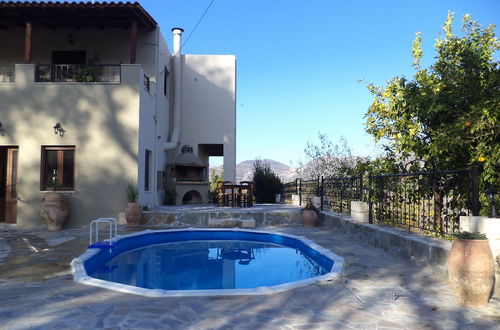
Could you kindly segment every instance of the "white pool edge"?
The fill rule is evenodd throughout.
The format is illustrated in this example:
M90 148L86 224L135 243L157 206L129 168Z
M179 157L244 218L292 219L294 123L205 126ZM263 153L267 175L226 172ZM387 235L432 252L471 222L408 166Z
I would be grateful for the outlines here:
M331 251L302 236L298 236L280 232L234 228L191 228L159 230L147 230L126 235L118 235L117 240L149 233L174 232L177 231L233 231L250 233L275 234L298 240L334 262L332 269L326 274L316 277L282 284L274 286L266 286L249 289L225 289L203 290L177 290L147 289L93 278L88 275L84 266L84 262L99 252L101 249L88 249L80 256L72 260L71 264L74 281L84 284L108 289L120 292L152 297L183 297L206 296L228 296L251 295L265 295L282 292L316 283L321 283L338 280L343 271L344 265L344 258L337 255Z

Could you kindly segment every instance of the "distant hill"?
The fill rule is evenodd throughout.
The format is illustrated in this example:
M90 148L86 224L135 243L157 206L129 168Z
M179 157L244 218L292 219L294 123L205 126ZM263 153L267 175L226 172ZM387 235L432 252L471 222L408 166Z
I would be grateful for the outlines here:
M291 167L279 162L270 159L266 159L262 161L268 162L273 172L277 174L281 179L285 183L296 179L298 176L295 168ZM253 167L255 160L246 160L236 165L236 181L252 181L252 173ZM222 173L222 166L218 166L210 169L214 169L218 173Z

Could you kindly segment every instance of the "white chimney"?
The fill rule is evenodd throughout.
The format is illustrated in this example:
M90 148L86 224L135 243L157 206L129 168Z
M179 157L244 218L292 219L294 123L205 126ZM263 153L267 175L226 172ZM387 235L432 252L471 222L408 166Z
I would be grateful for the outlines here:
M185 31L181 28L174 28L172 29L173 37L173 55L176 56L179 54L180 56L181 47L181 43L182 33Z
M174 55L173 64L174 68L173 101L173 122L174 122L172 134L169 142L165 143L164 148L165 151L171 150L176 148L179 144L180 133L181 119L181 87L182 80L181 41L182 34L184 30L180 28L172 28L173 38L173 57Z

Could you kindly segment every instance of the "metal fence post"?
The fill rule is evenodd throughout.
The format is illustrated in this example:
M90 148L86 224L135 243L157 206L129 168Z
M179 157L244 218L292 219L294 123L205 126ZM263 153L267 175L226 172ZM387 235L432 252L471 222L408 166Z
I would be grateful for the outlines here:
M299 184L298 195L299 193L299 206L302 206L302 179L299 178L298 180Z
M324 201L324 179L322 175L321 178L321 185L319 189L320 189L320 193L321 207L321 211L323 211Z
M359 180L359 200L362 201L363 201L363 173L364 172L360 173Z
M471 205L472 215L474 216L478 216L479 214L480 209L479 198L479 184L478 167L479 166L475 165L471 167L471 171L472 179L471 177L472 190L472 194L471 199L472 197Z
M368 188L368 195L369 213L369 223L373 223L372 208L372 184L373 180L372 177L372 173L369 173Z
M343 205L344 189L344 184L343 180L340 180L340 191L339 195L340 199L340 213L343 213Z

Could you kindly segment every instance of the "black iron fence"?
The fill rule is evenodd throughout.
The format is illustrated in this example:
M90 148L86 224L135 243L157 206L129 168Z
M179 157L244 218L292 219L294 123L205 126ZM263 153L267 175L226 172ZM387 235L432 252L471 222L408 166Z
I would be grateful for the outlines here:
M429 235L445 236L459 229L459 217L463 215L479 215L479 189L478 168L469 169L446 171L405 173L380 175L367 175L363 181L363 175L348 177L322 178L314 180L303 180L299 179L285 184L284 194L286 203L291 203L293 195L298 195L300 205L304 204L306 200L315 197L321 198L321 211L332 211L345 214L351 214L351 201L364 201L368 203L369 213L369 222L390 225L405 228L410 232L416 232Z
M284 184L283 193L283 198L285 202L285 203L290 204L293 202L292 197L294 195L298 195L299 193L299 182L300 178L295 180Z
M361 176L328 178L322 178L321 187L321 210L330 211L347 214L351 214L351 206L350 208L351 201L363 201L363 177L361 174Z
M286 203L292 203L292 195L298 195L298 201L300 205L305 204L307 200L316 197L320 197L320 209L323 211L332 211L341 213L350 214L350 202L354 200L362 200L364 195L363 180L362 176L347 177L325 178L321 178L310 180L305 180L299 179L284 184L284 198Z
M369 176L369 215L370 223L378 223L407 228L409 232L418 232L424 234L435 234L445 236L460 229L459 217L463 215L479 215L479 185L477 168L462 170L392 174Z
M318 178L319 179L307 180L300 180L299 183L299 200L301 205L305 203L308 199L310 199L314 197L320 196L320 179Z
M36 66L35 73L35 82L86 82L109 83L120 83L121 79L121 67L119 64L115 65L75 64L40 64Z

